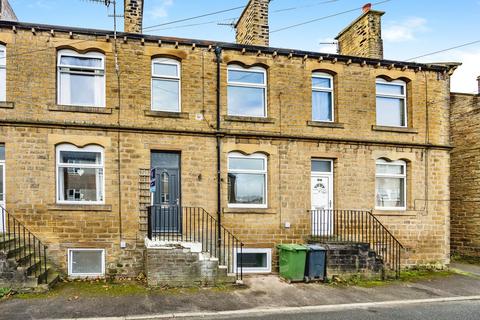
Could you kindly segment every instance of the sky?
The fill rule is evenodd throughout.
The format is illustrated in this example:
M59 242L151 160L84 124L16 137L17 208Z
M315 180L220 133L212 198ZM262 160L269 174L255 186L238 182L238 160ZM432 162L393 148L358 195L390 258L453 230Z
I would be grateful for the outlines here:
M391 0L377 5L372 1L374 9L386 12L382 19L382 35L384 42L384 59L407 60L425 54L480 40L480 0ZM329 44L341 30L361 14L360 9L285 30L275 31L281 28L362 7L368 0L272 0L270 6L270 27L271 33L270 46L275 47L335 53L336 45ZM94 28L111 30L113 26L112 8L107 9L103 4L90 0L9 0L20 21L58 25ZM208 13L244 6L249 0L145 0L144 28ZM157 35L234 42L235 38L235 31L230 25L241 13L242 9L236 9L224 13L193 20L145 29L144 33ZM480 42L471 45L413 60L420 62L460 62L464 64L457 69L452 79L452 92L476 93L478 88L476 79L480 74ZM123 10L123 0L118 0L117 9L120 15ZM119 29L123 29L123 20L119 18Z

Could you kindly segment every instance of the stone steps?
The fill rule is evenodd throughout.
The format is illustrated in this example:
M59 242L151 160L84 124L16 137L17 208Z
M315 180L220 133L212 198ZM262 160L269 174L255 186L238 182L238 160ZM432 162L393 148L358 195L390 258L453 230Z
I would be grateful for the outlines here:
M6 235L0 234L0 287L9 287L19 292L46 291L58 281L59 276L51 265L47 264L45 270L45 261L43 257L41 258L34 252L34 248L28 245L27 241L24 243L22 239L17 236Z
M174 243L155 245L147 242L145 258L145 265L147 277L147 281L150 286L167 286L178 287L209 286L227 283L235 283L236 277L229 274L227 266L219 265L219 259L214 257L209 252L198 252L197 247L190 244Z

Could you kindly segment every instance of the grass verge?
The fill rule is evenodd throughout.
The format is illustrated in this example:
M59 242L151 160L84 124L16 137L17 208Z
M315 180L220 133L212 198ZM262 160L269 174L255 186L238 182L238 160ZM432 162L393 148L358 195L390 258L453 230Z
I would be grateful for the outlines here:
M210 288L196 287L185 288L149 287L142 281L130 280L109 281L107 280L76 280L74 281L67 281L59 282L56 286L46 293L20 293L14 296L17 299L38 299L60 297L66 297L69 301L78 299L81 297L116 297L123 296L146 295L154 294L155 295L166 295L173 296L178 295L193 294L202 290L223 291L235 290L233 286L226 285L219 287Z
M364 277L358 276L353 276L347 279L339 279L335 281L331 281L330 284L333 286L356 286L360 287L369 288L389 285L394 284L398 284L404 282L414 282L421 281L450 276L456 274L456 272L449 270L437 270L429 268L414 268L410 269L401 271L399 279L389 279L385 280L373 279L368 279Z

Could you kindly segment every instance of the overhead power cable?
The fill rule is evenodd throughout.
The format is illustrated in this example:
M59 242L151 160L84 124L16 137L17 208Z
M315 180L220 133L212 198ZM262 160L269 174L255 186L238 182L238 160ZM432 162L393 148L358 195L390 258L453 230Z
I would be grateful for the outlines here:
M363 8L363 7L364 6L360 7L329 15L314 19L288 26L277 29L270 32L270 33L274 33L278 32L297 27L316 22L322 20L334 17L341 15L359 10ZM381 4L386 3L391 1L393 0L383 0L385 1L375 2L377 3L372 3L372 6Z
M236 17L230 17L232 18L228 18L221 20L217 20L201 22L200 23L186 24L182 25L165 27L147 30L149 32L160 31L164 30L177 29L189 27L197 26L201 25L214 24L222 23L226 21L236 20L238 18Z
M219 23L230 20L237 20L239 17L234 17L218 21L214 21L198 22L200 23L182 25L174 27L163 28L157 29L157 27L166 26L166 25L175 24L179 22L183 22L200 18L219 14L240 9L245 7L241 6L205 14L188 18L173 21L151 26L145 27L144 26L143 30L149 32L172 29L190 27L211 24L215 23ZM313 7L324 4L333 3L341 0L325 0L327 1L322 1L308 5L297 6L278 9L271 11L271 13L277 13L291 11L304 8L308 8Z
M143 28L144 30L167 25L174 24L179 22L183 22L200 18L219 14L236 10L242 9L245 7L243 6L237 6L239 7L235 7L228 9L218 11L204 14L192 17L176 20L169 22L164 23L146 27Z
M404 60L406 61L410 61L428 56L444 52L460 48L471 45L475 44L480 43L480 40L477 40L470 42L459 45L444 49L432 52L418 56Z

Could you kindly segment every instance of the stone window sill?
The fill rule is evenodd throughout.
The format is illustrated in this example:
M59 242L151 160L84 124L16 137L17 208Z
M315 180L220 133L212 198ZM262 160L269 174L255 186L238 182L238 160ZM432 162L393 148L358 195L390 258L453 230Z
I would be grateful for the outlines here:
M112 206L110 205L97 205L77 204L79 205L73 204L53 204L48 206L48 210L57 211L96 211L100 212L103 211L108 212L112 211Z
M403 211L399 210L385 210L375 209L377 210L373 210L372 213L375 216L391 216L408 217L412 217L417 216L416 212L407 210Z
M48 110L50 111L71 112L88 113L101 114L112 114L112 109L110 108L98 107L91 107L77 106L71 105L73 106L65 105L51 105L53 106L49 106Z
M276 213L275 209L271 208L223 208L223 213L226 214L274 214Z
M15 103L14 102L4 101L0 101L0 108L9 109L13 109L15 105Z
M413 128L403 127L398 127L384 126L372 125L372 129L373 131L392 132L404 133L417 134L418 132L418 130Z
M260 123L275 123L275 119L271 118L257 117L237 116L224 116L224 120L226 121L235 122L241 122Z
M308 126L326 128L338 128L342 129L344 128L344 124L343 123L331 122L310 121L306 121Z
M187 119L189 118L189 114L185 112L175 112L163 111L145 110L145 113L144 111L145 116L153 117L168 118L172 118Z

